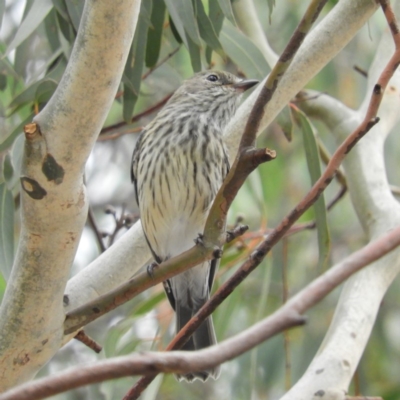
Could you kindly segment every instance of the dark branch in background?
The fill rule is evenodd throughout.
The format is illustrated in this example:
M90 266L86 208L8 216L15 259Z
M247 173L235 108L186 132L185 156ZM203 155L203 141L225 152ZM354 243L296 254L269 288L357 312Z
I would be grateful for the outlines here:
M143 352L128 356L113 358L101 361L89 366L81 366L78 374L76 368L53 376L40 379L27 383L0 395L0 400L37 400L61 393L81 386L106 380L141 374L147 374L152 378L155 372L184 373L188 371L208 369L238 356L286 329L303 324L306 320L302 315L309 309L318 303L334 289L359 270L382 257L400 245L400 227L398 227L349 256L309 284L271 315L242 332L216 345L197 352ZM348 400L358 400L363 398L349 397Z
M88 220L89 224L93 231L96 237L97 242L99 246L101 253L105 251L107 249L106 248L103 241L103 236L101 232L99 230L96 223L93 212L92 208L89 205L88 214Z

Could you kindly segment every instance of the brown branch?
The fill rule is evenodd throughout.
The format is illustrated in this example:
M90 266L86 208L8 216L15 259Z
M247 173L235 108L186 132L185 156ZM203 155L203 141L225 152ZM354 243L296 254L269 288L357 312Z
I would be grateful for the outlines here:
M305 320L302 314L318 303L334 289L359 270L382 257L400 245L400 227L397 227L349 256L309 284L271 315L237 335L216 345L197 352L143 352L128 356L114 358L98 362L93 365L79 367L79 372L74 368L50 377L39 379L20 386L0 395L0 400L37 400L70 390L85 385L132 375L147 374L151 377L155 372L182 373L211 368L238 356L286 329L303 324ZM169 348L179 341L179 335L170 343Z
M106 248L103 241L103 237L97 226L91 207L89 205L88 212L88 221L94 233L101 252L103 253L106 249Z
M80 330L75 336L74 338L82 343L97 353L100 353L102 349L102 346L100 345L94 340L87 335L84 331L85 330Z

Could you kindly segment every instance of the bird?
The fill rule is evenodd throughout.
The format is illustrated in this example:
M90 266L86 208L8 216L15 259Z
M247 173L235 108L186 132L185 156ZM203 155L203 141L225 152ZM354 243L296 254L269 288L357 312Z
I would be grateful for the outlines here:
M156 117L143 129L137 141L132 155L131 176L140 213L143 230L156 264L159 264L193 247L193 240L203 232L208 213L215 197L229 171L230 164L223 134L224 129L235 113L239 105L242 93L257 84L259 80L243 79L224 71L205 71L196 74L182 83ZM180 330L204 304L209 298L219 259L214 259L202 263L165 281L164 288L170 303L176 314L176 332ZM181 350L197 350L216 344L216 337L211 315L197 329ZM209 370L177 375L178 380L192 381L196 379L206 381L209 376L218 379L220 372L220 365Z

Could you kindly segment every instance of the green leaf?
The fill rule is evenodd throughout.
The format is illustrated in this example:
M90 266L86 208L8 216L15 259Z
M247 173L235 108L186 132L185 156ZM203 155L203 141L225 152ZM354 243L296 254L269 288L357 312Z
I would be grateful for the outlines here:
M226 53L239 67L248 77L261 79L265 77L270 70L264 57L258 48L243 34L229 23L226 20L223 25L222 31L220 36L220 40Z
M14 256L14 203L12 195L5 183L0 184L0 269L4 278L7 280L9 277L11 272Z
M154 67L157 63L160 51L163 28L166 8L164 0L153 0L153 4L151 16L151 24L148 30L148 35L146 51L146 66L149 68Z
M201 71L202 67L201 62L201 55L200 48L197 44L192 41L190 37L186 38L192 66L194 72L198 72Z
M303 134L303 140L306 156L308 168L312 185L318 180L321 175L321 168L318 147L315 137L314 128L310 121L304 113L298 109L294 109L294 116ZM319 264L320 268L325 268L327 263L330 252L330 237L327 220L327 214L323 192L314 205L315 216L318 233L319 255Z
M83 12L84 4L85 2L81 0L67 0L66 3L67 8L70 19L71 20L74 27L75 31L78 31L79 26L81 17Z
M37 98L38 88L43 82L48 81L59 82L65 69L66 64L64 60L60 60L54 68L41 80L34 83L19 94L13 99L9 105L10 108L17 108L12 111L14 112L22 106L35 101ZM59 56L56 53L55 56Z
M273 9L275 6L275 0L267 0L269 11L269 21L271 24L271 20Z
M52 0L36 0L32 5L26 16L22 22L15 35L8 47L5 55L9 55L10 51L16 48L23 42L34 32L44 19L53 7Z
M233 25L237 25L235 19L231 3L231 0L218 0L219 5L225 16Z
M180 36L183 40L188 48L189 46L185 39L186 38L185 31L187 34L187 38L192 40L196 45L200 46L201 42L199 32L195 15L192 2L191 0L165 0L166 5L169 13L174 22L176 28Z
M8 152L4 158L3 165L3 175L6 182L8 182L12 179L14 172L14 170L11 162L11 158L9 153Z
M143 0L141 6L140 13L133 42L123 76L124 89L123 100L123 117L126 122L130 122L139 93L146 49L147 37L152 7L152 0Z
M291 110L289 106L285 106L277 116L276 119L277 124L280 126L288 142L291 142L293 137L294 131L294 126L291 114Z
M196 4L197 14L197 20L200 34L205 43L215 51L221 55L221 57L224 57L224 53L216 31L215 31L210 19L205 12L203 4L201 0L195 0Z
M3 17L6 5L5 2L5 0L0 0L0 28L1 28Z
M57 12L54 8L47 16L44 20L44 24L48 43L49 43L50 47L53 52L57 51L61 46L58 34Z
M220 7L219 2L214 0L209 0L208 4L209 8L209 18L213 27L214 30L218 38L221 31L224 19L224 14L221 8ZM211 62L212 48L209 46L207 46L206 51L206 59L209 65Z
M22 133L24 125L25 125L33 120L34 114L32 113L19 124L7 137L4 141L0 143L0 152L2 152L6 150L11 147L17 137Z
M169 23L171 30L172 33L175 39L179 44L183 43L183 40L178 31L170 15L169 18Z
M65 21L69 21L69 16L67 6L65 2L65 0L52 0L54 7L57 11L57 12Z
M166 297L164 291L162 291L141 302L132 310L131 315L137 316L145 314L151 311L162 301L166 299Z

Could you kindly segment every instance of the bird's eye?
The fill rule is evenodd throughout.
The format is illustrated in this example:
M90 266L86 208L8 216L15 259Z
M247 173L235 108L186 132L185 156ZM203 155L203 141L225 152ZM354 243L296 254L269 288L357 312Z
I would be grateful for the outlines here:
M210 74L212 75L207 76L207 78L206 78L208 81L215 82L218 80L218 76L214 74Z

